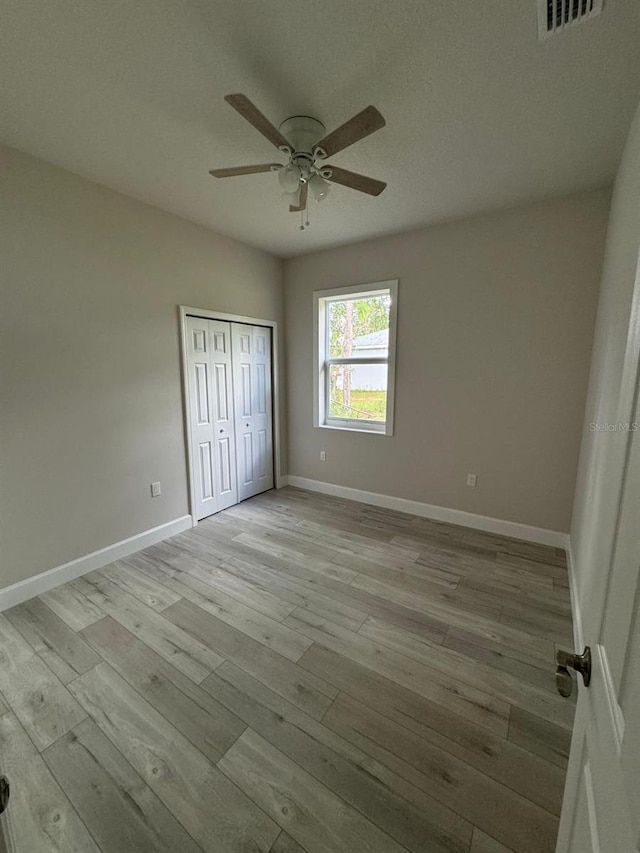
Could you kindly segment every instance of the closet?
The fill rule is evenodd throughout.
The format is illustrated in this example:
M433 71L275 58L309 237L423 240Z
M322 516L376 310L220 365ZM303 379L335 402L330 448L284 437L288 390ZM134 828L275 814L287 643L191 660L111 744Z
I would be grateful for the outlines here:
M191 444L191 460L195 499L194 511L198 520L274 487L272 421L271 328L188 316L186 320L186 349L188 368L188 415Z

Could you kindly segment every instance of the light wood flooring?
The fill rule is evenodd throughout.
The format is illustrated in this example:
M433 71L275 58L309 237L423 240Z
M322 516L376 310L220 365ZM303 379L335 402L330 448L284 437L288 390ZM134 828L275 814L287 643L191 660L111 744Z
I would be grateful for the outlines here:
M11 805L2 820L9 850L21 853L122 853L215 851L306 853L551 853L555 845L574 707L554 690L554 646L572 647L567 569L563 551L288 488L262 495L201 522L196 528L0 614L0 767L12 783Z

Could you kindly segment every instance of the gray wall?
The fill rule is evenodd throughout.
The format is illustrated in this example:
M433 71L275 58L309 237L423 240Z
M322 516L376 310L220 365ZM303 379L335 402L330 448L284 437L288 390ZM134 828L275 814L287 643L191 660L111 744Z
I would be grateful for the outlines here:
M622 418L628 421L628 411L623 410L623 401L629 395L620 394L628 332L631 323L638 323L638 317L632 317L632 300L637 279L640 247L640 107L632 127L615 183L608 230L587 403L584 421L571 536L574 564L583 612L599 580L607 576L603 570L608 564L614 532L614 522L617 512L628 432L591 432L590 423L615 424Z
M183 304L275 320L282 320L282 264L277 259L8 148L0 149L1 383L0 588L186 514L188 506L182 410L177 305ZM149 483L161 480L163 496L151 500Z
M561 531L569 529L610 193L601 189L404 234L325 251L285 261L285 294L289 423L289 474ZM389 437L313 428L312 371L312 291L391 278L399 278L399 296L395 436ZM466 487L466 473L477 473L477 488ZM327 450L327 462L319 462L321 449Z

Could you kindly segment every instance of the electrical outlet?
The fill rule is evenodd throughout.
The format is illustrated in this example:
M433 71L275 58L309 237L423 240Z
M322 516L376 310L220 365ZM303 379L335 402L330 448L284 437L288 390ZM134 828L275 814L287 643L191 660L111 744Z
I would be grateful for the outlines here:
M467 476L467 485L471 487L475 487L477 483L477 475L472 473L468 473Z
M161 495L161 484L159 481L151 484L151 496L153 497L157 497Z
M322 450L320 452L320 461L322 461L322 462L326 461L326 451Z

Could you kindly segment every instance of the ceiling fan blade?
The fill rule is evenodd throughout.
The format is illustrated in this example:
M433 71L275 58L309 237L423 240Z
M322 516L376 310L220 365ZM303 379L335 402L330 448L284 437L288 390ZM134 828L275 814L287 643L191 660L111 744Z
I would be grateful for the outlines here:
M374 106L369 106L363 110L318 142L315 147L323 149L328 157L333 155L385 126L385 120L378 110Z
M229 104L275 146L278 148L285 146L291 148L291 144L287 140L276 128L255 106L244 94L232 94L225 96L225 101Z
M300 212L305 210L307 206L308 194L308 184L309 183L305 182L301 184L300 189L300 193L298 205L289 205L289 212Z
M331 169L332 173L328 180L373 196L379 196L387 185L385 182L380 181L337 167L327 164L326 168Z
M217 178L221 178L260 173L271 171L274 166L280 167L280 164L263 164L210 170L209 174Z

